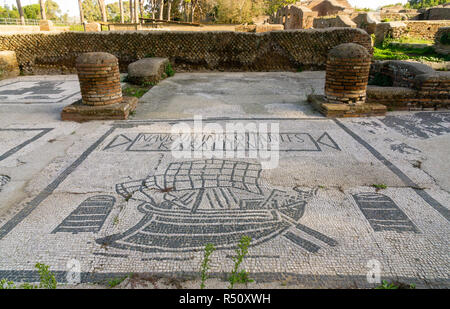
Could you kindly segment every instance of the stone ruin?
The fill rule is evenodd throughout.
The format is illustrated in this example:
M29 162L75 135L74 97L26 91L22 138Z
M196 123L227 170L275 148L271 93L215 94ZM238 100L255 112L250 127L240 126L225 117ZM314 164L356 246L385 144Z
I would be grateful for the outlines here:
M429 38L434 36L438 28L447 26L450 19L450 4L443 5L423 10L406 9L401 6L394 6L382 8L379 12L367 12L355 11L346 0L304 0L286 6L278 10L270 20L270 24L278 24L283 26L285 30L300 29L341 27L358 28L365 30L368 34L383 33L394 27L402 27L408 31L403 33L412 36ZM407 24L398 26L395 22L404 22Z
M16 77L20 75L20 71L15 51L0 51L0 80L8 78L11 78Z

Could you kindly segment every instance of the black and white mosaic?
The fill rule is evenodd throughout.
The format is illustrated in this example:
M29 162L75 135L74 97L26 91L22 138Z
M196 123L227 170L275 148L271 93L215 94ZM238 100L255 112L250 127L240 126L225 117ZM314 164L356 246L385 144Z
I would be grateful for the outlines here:
M412 232L419 232L417 228L414 224L396 204L391 198L385 195L377 193L361 193L353 195L353 197L364 215L372 227L376 232L381 231Z
M450 133L450 112L421 112L417 113L399 116L388 116L380 120L383 124L408 137L419 138L426 139L432 137Z
M85 232L98 232L102 227L104 223L111 211L115 203L115 198L111 196L100 195L89 198L79 205L76 210L71 213L52 233L60 233L62 232L75 234Z
M0 86L0 103L17 104L25 103L28 104L48 104L65 102L71 100L75 101L80 94L79 82L76 80L57 81L53 80L44 81L30 80L23 80Z
M212 151L219 149L227 151L232 150L236 151L241 150L247 151L250 149L258 151L263 143L271 143L276 140L279 144L279 151L294 152L320 152L324 149L331 148L340 151L340 147L326 131L315 139L311 134L299 132L295 133L286 133L282 132L277 135L262 136L256 133L252 134L246 133L243 137L237 134L223 134L221 137L216 134L192 134L191 140L192 140L190 152L200 149L208 149ZM176 139L182 140L181 135L166 133L139 133L134 135L120 134L115 136L103 150L108 151L143 152L171 152Z
M366 140L349 123L327 120L278 120L284 136L280 137L282 150L279 167L273 170L262 170L259 161L247 158L175 159L166 149L171 147L170 121L120 122L104 126L81 152L69 152L67 160L58 164L61 168L47 185L39 184L40 191L33 194L21 210L0 227L0 274L14 280L33 277L32 270L36 262L47 263L64 280L67 260L75 259L81 262L83 280L88 281L95 277L134 272L146 272L172 274L196 274L201 261L202 249L207 243L213 243L219 250L214 253L214 274L230 271L235 247L242 235L250 236L253 241L244 267L263 281L290 274L294 277L349 283L366 279L368 261L374 259L381 261L384 274L410 281L419 276L443 286L448 278L448 209L445 203L448 198L431 190L419 189L412 177ZM380 179L387 179L395 185L380 192L370 187L372 173ZM347 189L325 185L345 178L347 173L361 178ZM319 183L305 184L305 180L318 179ZM404 151L413 151L406 147L399 147Z
M303 215L308 201L312 193L296 189L291 192L276 190L263 191L259 184L261 169L259 165L245 162L213 159L212 160L171 163L163 175L150 175L146 179L117 185L117 192L125 198L131 198L139 203L138 208L144 215L143 219L135 226L124 233L96 240L101 244L124 249L133 249L143 251L182 251L200 249L207 243L213 243L219 248L232 248L244 235L252 237L255 245L282 234L297 223ZM320 247L289 232L288 239L308 251L317 252ZM308 231L310 235L314 235L315 231Z
M9 176L5 175L0 175L0 192L2 192L3 187L10 182L11 178Z
M50 128L15 128L1 129L0 127L0 162L15 154L21 150L25 147L39 139L54 129Z

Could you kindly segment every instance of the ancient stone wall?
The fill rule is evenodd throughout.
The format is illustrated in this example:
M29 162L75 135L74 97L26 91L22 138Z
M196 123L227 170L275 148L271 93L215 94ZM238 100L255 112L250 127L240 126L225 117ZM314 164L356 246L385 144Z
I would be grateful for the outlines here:
M354 42L362 45L371 51L371 37L361 29L341 28L307 30L281 31L262 33L217 32L104 32L94 33L74 32L54 34L41 33L35 34L0 35L0 50L9 50L16 51L19 64L25 74L75 73L75 59L84 52L108 52L118 57L122 73L126 72L128 64L148 56L169 58L177 71L221 70L226 71L295 71L299 68L308 69L325 69L328 51L339 44Z
M378 61L372 64L370 74L369 83L375 86L385 86L368 89L368 101L381 103L395 109L424 108L441 108L450 106L450 94L448 90L450 87L450 72L439 72L435 71L430 67L423 64L403 61ZM385 102L392 101L389 103Z
M450 20L448 21L407 21L397 22L381 23L377 25L376 33L376 43L381 43L385 37L397 38L404 37L413 37L434 40L436 34L440 27L450 27Z
M356 12L350 15L350 19L355 23L356 23L357 27L362 29L366 31L366 32L370 34L374 34L376 30L377 24L380 23L380 15L374 12Z
M444 55L450 55L450 27L443 27L438 30L438 31L435 36L434 49L437 53Z
M319 17L323 16L327 16L341 14L350 14L353 10L351 6L347 1L333 0L313 0L306 4L308 8L317 13Z
M450 20L450 8L449 6L447 7L437 7L431 8L427 10L423 13L419 15L419 19L424 20Z
M357 24L351 20L349 16L343 15L339 15L333 18L315 18L314 20L313 27L316 29L335 27L345 27L356 28Z
M16 56L16 53L13 51L0 51L0 80L19 76L20 72Z
M309 8L299 5L288 5L278 10L275 17L273 21L274 23L283 25L285 30L298 29L308 29L313 27L313 21L316 16L317 18L317 12L312 12Z

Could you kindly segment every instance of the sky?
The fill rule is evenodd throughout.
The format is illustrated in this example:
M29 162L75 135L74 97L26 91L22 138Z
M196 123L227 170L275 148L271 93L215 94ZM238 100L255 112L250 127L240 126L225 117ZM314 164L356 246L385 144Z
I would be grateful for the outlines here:
M408 0L348 0L351 5L360 8L368 8L375 9L381 6L391 4L400 3L398 2L406 3ZM78 0L55 0L59 5L63 13L68 12L70 16L75 16L79 14L78 7ZM0 5L3 6L6 4L10 7L13 5L16 6L16 0L0 0ZM31 4L38 3L38 0L22 0L22 5L26 5ZM116 2L118 0L105 0L106 3Z

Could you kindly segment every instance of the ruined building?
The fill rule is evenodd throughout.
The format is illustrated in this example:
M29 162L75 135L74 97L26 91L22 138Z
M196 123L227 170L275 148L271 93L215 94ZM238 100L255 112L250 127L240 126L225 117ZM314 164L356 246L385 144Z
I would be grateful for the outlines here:
M309 0L305 1L300 1L284 7L277 11L276 15L272 18L271 23L283 24L285 29L307 29L313 27L314 19L321 16L342 15L350 15L353 11L351 5L345 0Z

